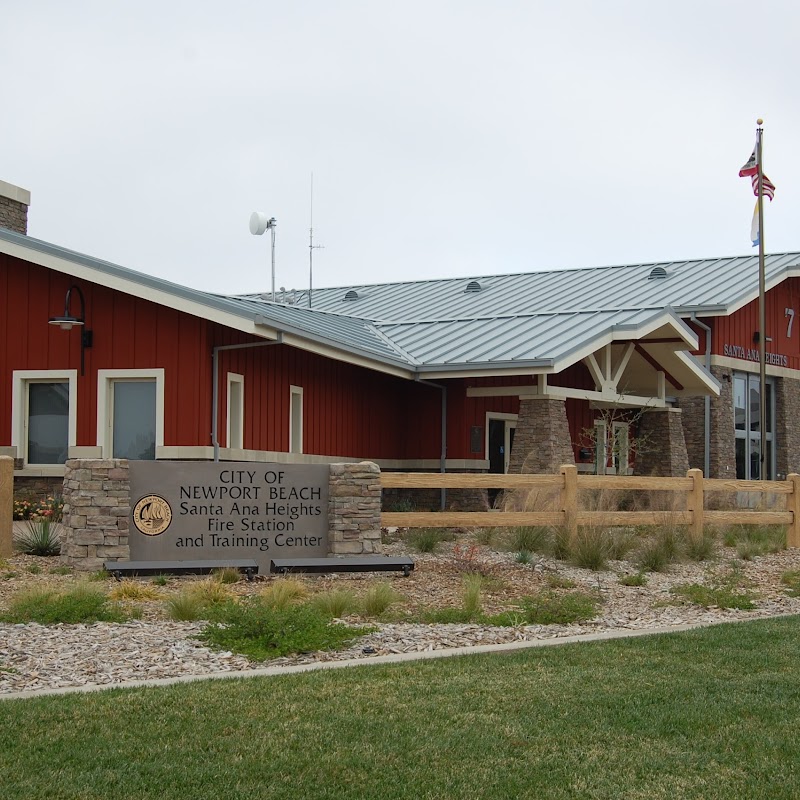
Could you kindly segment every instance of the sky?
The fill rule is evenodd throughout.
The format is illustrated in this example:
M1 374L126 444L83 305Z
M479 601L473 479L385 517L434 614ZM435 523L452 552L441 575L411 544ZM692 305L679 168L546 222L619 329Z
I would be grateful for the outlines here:
M332 286L751 254L750 226L755 200L748 180L737 176L754 147L757 117L764 118L764 168L777 190L766 210L765 241L767 252L800 251L800 200L799 5L791 0L549 1L408 0L400 2L200 0L32 0L24 4L1 0L0 68L3 74L0 179L32 191L28 235L192 288L229 294L270 290L270 235L252 236L247 225L254 209L276 218L276 287L308 288L313 175L314 287Z

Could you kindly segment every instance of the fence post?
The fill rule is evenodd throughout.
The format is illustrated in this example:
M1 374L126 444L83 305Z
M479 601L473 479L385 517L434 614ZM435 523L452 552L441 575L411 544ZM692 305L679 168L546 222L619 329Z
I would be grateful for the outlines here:
M578 531L577 520L577 467L574 465L561 465L560 470L563 477L564 481L561 491L561 509L565 515L565 519L564 523L570 545L572 547L576 544Z
M6 456L0 456L0 559L12 556L13 504L13 458Z
M687 497L687 510L691 512L690 533L690 538L695 544L702 540L704 521L704 498L703 481L704 479L702 470L694 468L688 470L687 476L693 480L693 485Z
M787 528L787 536L786 547L800 547L800 476L796 473L790 473L786 479L792 486L792 493L786 496L786 504L787 510L793 511L793 521Z

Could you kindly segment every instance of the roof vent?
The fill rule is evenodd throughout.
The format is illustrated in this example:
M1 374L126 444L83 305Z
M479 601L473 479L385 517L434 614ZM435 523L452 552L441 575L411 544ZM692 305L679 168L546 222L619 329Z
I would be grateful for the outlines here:
M649 275L648 280L659 279L665 279L667 276L667 270L663 267L657 266L652 269Z
M480 292L482 288L478 281L470 281L467 285L465 289L465 293L473 293Z
M345 295L343 299L345 301L354 301L359 299L358 293L354 290L349 290Z

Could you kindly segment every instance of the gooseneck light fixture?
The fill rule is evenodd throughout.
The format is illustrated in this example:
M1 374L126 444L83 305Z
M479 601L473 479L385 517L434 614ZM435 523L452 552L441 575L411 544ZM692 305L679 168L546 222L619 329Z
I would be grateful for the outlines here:
M62 330L69 331L75 326L81 326L81 366L80 375L84 376L84 367L85 361L84 352L86 348L91 348L93 341L93 331L85 329L85 298L80 288L76 285L71 285L67 291L65 298L65 306L63 315L55 317L49 318L49 324L56 325ZM71 298L74 290L77 294L80 302L80 316L76 317L71 311Z
M271 233L271 298L274 303L276 298L275 293L275 243L276 219L273 217L268 217L265 213L256 211L251 214L249 224L249 228L252 235L262 235L269 229Z

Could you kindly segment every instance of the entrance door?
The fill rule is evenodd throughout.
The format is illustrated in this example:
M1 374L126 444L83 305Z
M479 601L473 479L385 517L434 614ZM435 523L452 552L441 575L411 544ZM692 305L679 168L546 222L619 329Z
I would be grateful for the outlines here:
M487 414L487 452L486 456L489 463L489 472L495 474L504 474L508 472L510 454L513 444L516 425L516 415L493 415ZM499 489L489 489L488 494L489 503L491 507L500 493Z

